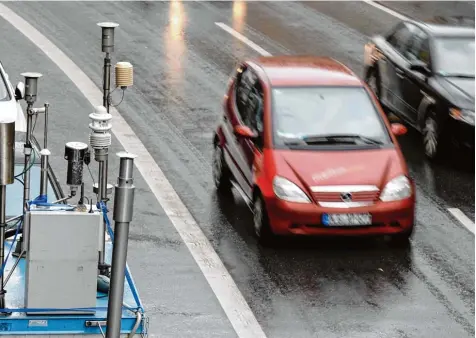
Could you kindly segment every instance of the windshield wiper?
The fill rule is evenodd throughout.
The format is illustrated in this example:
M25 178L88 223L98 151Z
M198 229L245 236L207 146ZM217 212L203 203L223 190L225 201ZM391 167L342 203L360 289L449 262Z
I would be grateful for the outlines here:
M306 145L307 143L300 138L285 138L283 141L284 144L288 146L293 146Z
M359 140L367 144L374 144L379 145L383 144L381 141L371 138L359 135L347 134L340 135L323 135L307 136L301 139L308 144L329 143L350 143L355 144L355 140Z
M448 77L463 78L475 78L475 77L474 73L473 75L469 74L440 74L444 76L444 77Z

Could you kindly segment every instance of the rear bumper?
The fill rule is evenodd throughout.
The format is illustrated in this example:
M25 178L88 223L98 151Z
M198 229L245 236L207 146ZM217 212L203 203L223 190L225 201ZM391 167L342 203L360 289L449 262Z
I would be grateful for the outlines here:
M316 204L309 204L291 203L283 201L273 197L265 200L271 227L274 233L278 235L303 235L358 236L392 235L411 231L414 224L415 206L415 201L414 197L405 200L394 202L377 202L373 205L364 207L352 208L323 208ZM330 227L322 224L322 215L325 213L368 213L372 214L372 225L368 226Z

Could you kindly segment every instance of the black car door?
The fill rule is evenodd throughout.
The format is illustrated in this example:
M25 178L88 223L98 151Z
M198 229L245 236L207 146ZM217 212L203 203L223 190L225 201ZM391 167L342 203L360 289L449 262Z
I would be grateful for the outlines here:
M430 74L426 74L416 71L408 70L405 75L402 88L403 98L405 102L407 111L407 116L411 124L417 125L418 117L418 110L425 93L429 91L428 80ZM419 61L425 63L430 71L431 67L431 62L430 43L429 36L424 31L417 27L415 33L412 38L410 45L406 54L410 62L415 61Z
M390 46L386 52L386 58L385 67L380 66L382 86L387 93L387 103L392 110L398 115L406 119L407 111L402 92L405 72L408 68L408 61L404 55L406 50L407 50L414 26L406 22L401 22L395 29L393 33L388 36L387 41Z

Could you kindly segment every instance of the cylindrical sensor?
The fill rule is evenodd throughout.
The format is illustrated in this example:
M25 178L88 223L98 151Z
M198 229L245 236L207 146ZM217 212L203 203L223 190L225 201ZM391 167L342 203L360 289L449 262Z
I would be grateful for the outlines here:
M0 185L9 185L14 183L15 144L15 121L11 122L5 123L0 122Z
M115 81L116 87L120 87L122 88L129 87L133 85L133 67L131 63L127 62L118 62L115 66Z
M25 77L25 100L28 104L32 104L36 101L37 95L38 84L38 80L42 75L42 74L34 72L29 72L25 73L20 74Z
M77 187L81 185L83 181L83 169L84 159L88 148L87 144L80 142L68 142L65 146L65 153L64 158L68 161L67 174L67 179L66 184L70 186Z
M114 211L113 216L114 222L131 222L133 215L133 206L135 186L133 184L133 170L134 160L137 156L133 154L125 152L116 153L120 159L120 165L119 174L115 188Z
M111 22L102 22L100 23L96 24L102 28L102 52L110 53L114 52L114 29L119 26L119 24Z

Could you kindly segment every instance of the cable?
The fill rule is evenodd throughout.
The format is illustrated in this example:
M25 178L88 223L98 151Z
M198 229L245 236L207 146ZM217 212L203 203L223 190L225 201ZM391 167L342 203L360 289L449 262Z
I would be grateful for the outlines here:
M30 162L29 167L27 167L24 171L19 174L16 175L15 178L19 177L23 175L32 168L35 163L36 159L36 152L34 148L32 148L32 155L30 159Z
M124 98L125 93L125 89L122 90L122 95L121 99L119 103L115 105L112 104L112 98L109 103L111 107L118 107L122 102Z
M15 179L16 180L22 184L23 186L24 184L24 182L20 179L18 177L14 177Z
M93 185L95 185L95 180L90 168L89 164L87 164L87 167L90 175L93 182ZM97 201L99 201L99 197L97 193L96 196ZM98 186L99 188L99 185Z

